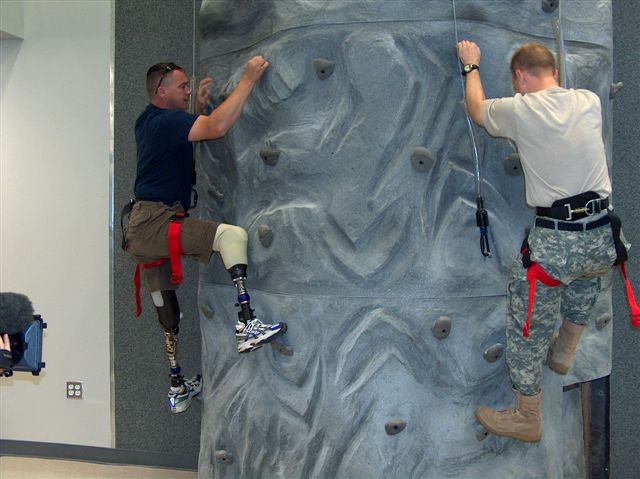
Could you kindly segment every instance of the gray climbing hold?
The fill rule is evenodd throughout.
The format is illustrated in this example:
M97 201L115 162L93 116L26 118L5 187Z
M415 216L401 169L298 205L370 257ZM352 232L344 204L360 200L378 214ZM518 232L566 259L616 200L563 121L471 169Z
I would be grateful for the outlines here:
M258 237L261 244L267 249L272 243L274 238L274 234L272 228L265 224L261 224L258 228Z
M216 199L220 199L224 198L224 194L218 190L215 186L211 185L207 190L208 195L213 198Z
M385 430L388 435L393 435L397 434L401 432L405 429L407 424L405 420L395 419L391 420L385 424Z
M610 90L609 99L613 99L619 90L623 88L623 82L616 82L611 85Z
M602 315L596 320L596 329L601 330L607 326L610 322L612 318L611 314L607 313L606 313Z
M205 317L209 319L213 318L214 314L214 313L209 307L205 306L201 306L200 310Z
M504 350L504 346L500 342L486 349L483 355L484 359L488 362L492 363L498 360L502 357Z
M411 159L412 165L414 169L421 172L431 170L435 164L435 160L434 156L430 150L424 147L417 147L411 155Z
M331 76L334 70L334 63L328 60L320 58L316 58L318 59L313 60L313 66L316 72L317 77L321 80L325 80Z
M441 340L446 338L450 334L451 328L451 319L446 316L442 316L437 319L434 322L431 329L433 334L437 339Z
M546 13L550 13L556 10L559 4L560 0L543 0L542 3L542 8Z
M507 173L511 176L518 176L522 174L522 168L520 158L518 153L513 153L504 158L503 163L504 168Z
M233 462L233 455L225 450L216 450L214 454L215 458L219 461L226 464L232 464Z
M277 164L280 156L280 151L270 146L266 145L260 150L260 155L263 161L266 165L273 166Z
M488 437L489 433L483 426L479 426L476 430L476 438L478 441L482 441Z
M270 343L273 349L274 349L281 354L285 355L286 356L293 356L294 352L293 348L277 339Z

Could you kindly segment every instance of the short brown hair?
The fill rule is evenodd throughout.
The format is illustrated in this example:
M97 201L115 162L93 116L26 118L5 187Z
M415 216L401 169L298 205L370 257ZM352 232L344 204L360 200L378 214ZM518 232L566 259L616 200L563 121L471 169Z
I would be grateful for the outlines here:
M172 71L177 70L184 71L183 68L171 62L166 63L159 63L152 66L148 69L146 76L146 87L149 98L152 99L156 94L161 82L165 75L166 75Z
M515 70L518 69L524 70L535 76L540 76L543 72L548 70L555 71L556 67L554 56L549 49L542 45L537 43L526 43L519 48L512 56L510 67L512 74L515 75Z

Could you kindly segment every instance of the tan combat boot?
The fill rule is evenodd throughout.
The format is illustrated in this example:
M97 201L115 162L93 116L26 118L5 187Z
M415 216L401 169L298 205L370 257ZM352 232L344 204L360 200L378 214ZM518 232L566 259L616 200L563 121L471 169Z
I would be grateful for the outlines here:
M537 442L540 440L542 431L542 419L540 411L541 403L541 392L533 396L525 396L513 388L513 392L516 398L516 404L515 408L499 411L483 406L479 407L475 413L477 419L488 432L501 436L510 437L521 441L530 442Z
M576 350L582 334L585 328L585 325L579 325L567 320L563 320L557 337L555 337L549 350L548 361L548 366L557 373L562 375L566 375L571 367Z

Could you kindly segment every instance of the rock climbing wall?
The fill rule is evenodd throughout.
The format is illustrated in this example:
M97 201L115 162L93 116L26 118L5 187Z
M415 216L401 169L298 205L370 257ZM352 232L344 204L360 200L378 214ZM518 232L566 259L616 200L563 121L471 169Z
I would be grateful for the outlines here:
M272 65L248 101L242 117L226 138L199 145L201 216L243 226L250 235L249 289L257 314L267 322L286 321L290 327L282 342L247 355L236 355L233 333L235 292L219 259L201 270L199 291L203 348L204 400L199 478L576 478L584 476L580 389L564 391L562 386L601 377L611 372L610 278L598 303L568 378L544 371L544 434L541 443L530 445L485 434L472 415L477 405L511 405L510 383L503 355L506 272L534 215L524 204L523 181L513 145L475 130L482 175L482 194L489 213L491 258L481 255L475 217L475 173L455 50L454 4L460 38L475 40L482 48L482 73L487 97L512 95L508 65L512 52L524 42L538 41L557 51L552 21L561 13L540 0L442 1L203 0L199 17L202 34L200 74L217 78L209 108L217 106L239 81L245 62L256 53L265 56ZM565 44L567 85L594 90L602 100L607 151L611 135L611 5L609 0L566 0L562 4L561 23Z

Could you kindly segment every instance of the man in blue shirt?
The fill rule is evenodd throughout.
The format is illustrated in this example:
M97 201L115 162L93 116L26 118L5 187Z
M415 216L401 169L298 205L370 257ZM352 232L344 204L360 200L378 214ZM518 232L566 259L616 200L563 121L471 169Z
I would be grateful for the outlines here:
M183 378L177 359L177 335L181 315L175 291L182 280L180 256L188 256L207 264L213 251L219 252L237 290L240 309L236 326L236 339L238 351L242 353L257 349L286 331L286 323L265 324L255 317L245 285L246 280L248 235L244 229L236 226L188 217L187 212L190 206L194 167L193 142L216 139L224 136L238 119L250 93L270 64L261 56L254 56L247 64L240 82L226 100L208 115L201 114L213 80L207 77L198 86L195 115L187 112L191 91L189 79L182 68L172 63L159 63L148 69L146 86L150 103L136 121L135 130L137 146L137 171L135 185L135 199L124 232L127 250L137 263L136 285L139 289L140 277L151 294L158 315L158 319L165 332L165 349L171 368L171 386L168 396L171 411L176 414L187 409L192 398L201 392L201 379L199 375L189 380ZM137 294L138 314L140 310Z

